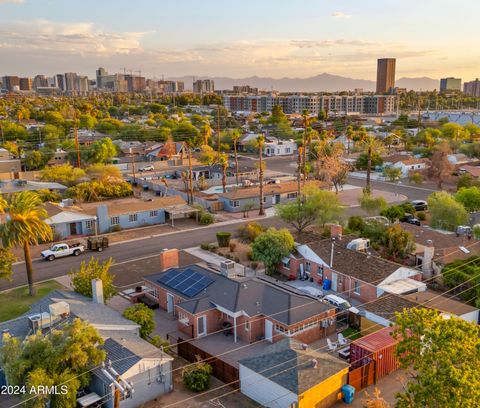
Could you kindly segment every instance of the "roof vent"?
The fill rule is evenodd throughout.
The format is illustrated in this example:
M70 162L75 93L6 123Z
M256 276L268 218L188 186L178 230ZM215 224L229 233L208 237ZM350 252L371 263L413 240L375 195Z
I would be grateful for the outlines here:
M316 369L318 366L318 361L315 359L313 359L311 360L312 368Z
M235 275L235 262L231 260L224 260L226 261L222 261L220 265L220 271L223 276L227 277L231 277Z

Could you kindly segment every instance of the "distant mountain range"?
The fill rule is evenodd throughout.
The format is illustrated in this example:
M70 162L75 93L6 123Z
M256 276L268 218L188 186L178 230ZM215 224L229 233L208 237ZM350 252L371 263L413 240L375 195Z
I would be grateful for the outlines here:
M375 81L351 78L325 73L311 77L305 78L277 78L253 76L244 78L216 77L195 77L195 79L213 79L215 82L215 89L221 90L230 89L235 85L248 85L265 90L275 90L283 92L318 92L323 91L327 92L346 91L353 90L357 88L361 88L365 91L375 91ZM421 77L417 78L401 78L396 81L396 86L410 90L429 90L438 89L439 85L439 80L426 77ZM192 89L193 76L185 76L178 78L170 78L172 79L184 81L186 89Z

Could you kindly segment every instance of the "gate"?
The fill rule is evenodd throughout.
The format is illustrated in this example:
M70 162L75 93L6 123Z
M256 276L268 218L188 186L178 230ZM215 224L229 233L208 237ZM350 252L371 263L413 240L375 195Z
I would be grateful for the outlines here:
M370 361L370 362L362 366L353 369L349 372L348 381L349 384L355 387L356 391L359 391L364 388L375 383L375 372L376 366L375 361Z

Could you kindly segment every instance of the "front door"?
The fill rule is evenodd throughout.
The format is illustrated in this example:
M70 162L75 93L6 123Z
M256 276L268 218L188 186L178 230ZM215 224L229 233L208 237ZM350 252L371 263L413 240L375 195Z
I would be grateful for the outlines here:
M273 340L273 324L271 321L267 320L265 320L265 339L270 342L274 341Z
M332 289L333 291L337 291L337 274L333 272L332 273Z
M207 325L206 316L201 316L197 318L197 337L199 337L203 336L207 334Z
M69 224L70 228L70 235L77 235L77 227L76 223L71 223Z
M173 313L174 309L174 297L172 294L168 293L167 294L167 312L169 313Z

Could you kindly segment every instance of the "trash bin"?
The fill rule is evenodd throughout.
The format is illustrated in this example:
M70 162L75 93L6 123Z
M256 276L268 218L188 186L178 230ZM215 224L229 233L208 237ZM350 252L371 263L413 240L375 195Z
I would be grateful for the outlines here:
M341 388L341 390L343 398L342 398L345 403L347 404L351 404L353 401L355 392L355 388L352 386L348 384L344 384Z
M325 279L323 282L323 290L330 290L331 288L331 280L329 279Z

